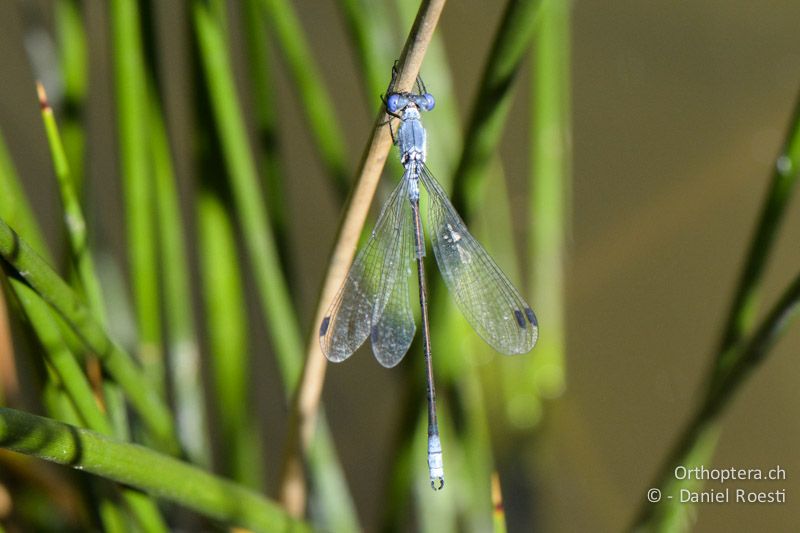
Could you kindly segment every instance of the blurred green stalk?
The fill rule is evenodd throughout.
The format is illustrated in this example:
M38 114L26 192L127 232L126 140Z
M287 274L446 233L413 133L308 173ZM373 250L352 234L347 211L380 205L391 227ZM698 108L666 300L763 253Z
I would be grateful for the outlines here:
M121 442L94 432L7 408L0 408L0 445L11 450L75 468L139 489L159 498L184 506L202 515L216 519L228 524L258 531L308 531L303 523L291 519L277 504L248 489L212 475L201 469L138 445Z
M677 496L682 489L697 490L703 485L703 481L695 479L677 479L674 472L676 466L691 468L707 465L713 456L721 428L719 422L720 417L741 385L762 361L778 339L800 312L800 274L790 285L756 331L749 342L740 346L736 353L737 363L729 370L716 389L706 397L689 422L664 463L652 487L659 488L664 498ZM691 529L693 504L680 503L676 499L665 499L659 503L644 503L631 530L639 532L665 532L686 531Z
M10 284L36 335L43 348L45 359L52 370L79 418L88 428L108 436L114 435L114 428L106 416L102 413L94 396L91 386L76 359L64 342L58 326L50 308L28 285L16 278L10 278ZM121 518L112 494L119 491L125 504L144 531L164 532L168 530L155 503L142 494L125 487L108 485L99 495L101 510L100 516L104 524L112 524Z
M168 135L155 88L151 84L148 94L150 121L150 144L155 182L158 218L161 269L164 298L164 316L166 323L169 358L178 432L185 450L194 463L208 467L211 461L208 423L205 410L205 398L199 347L194 322L189 273L190 269L185 245L186 239Z
M47 261L52 262L47 246L22 187L5 141L2 131L0 131L0 192L0 217L16 228L21 236L30 243L31 247Z
M82 341L101 361L111 376L124 390L130 402L159 446L171 453L177 453L179 448L174 434L170 412L159 396L151 393L150 385L128 354L111 341L92 313L68 286L25 241L8 226L4 220L0 219L0 256L47 302Z
M755 316L757 298L762 281L765 267L794 187L800 177L800 97L798 97L784 144L777 159L768 190L724 330L722 342L716 355L705 396L664 462L652 486L660 489L664 495L676 495L683 487L691 490L701 486L703 482L676 480L673 469L679 465L689 467L707 464L712 458L720 431L719 416L729 404L734 394L763 358L796 313L800 297L800 276L791 284L761 324L748 339ZM669 501L656 504L644 503L631 529L635 531L683 531L689 529L691 524L690 513L694 506Z
M300 375L303 358L300 330L294 308L281 268L274 237L269 224L269 217L259 186L258 177L228 56L227 43L223 29L211 15L204 2L196 1L193 5L193 18L201 63L207 85L212 111L228 174L235 214L243 233L243 238L254 277L287 397L294 394ZM322 527L343 531L357 529L357 520L324 418L320 415L312 453L308 458L313 484L317 492L318 511L323 518Z
M285 274L290 284L292 283L289 247L287 204L284 192L284 177L280 163L280 143L277 111L280 105L277 100L274 66L269 57L270 47L267 24L260 11L260 0L245 0L245 35L247 44L248 62L254 106L254 119L256 130L258 169L264 185L264 197Z
M275 350L287 390L293 390L299 376L302 353L299 330L290 296L283 277L274 238L269 225L269 218L258 183L258 176L247 136L244 120L227 55L227 44L221 27L212 17L201 1L196 1L193 8L194 21L203 68L224 158L227 167L237 215L243 231L243 236L256 281L263 310L267 318Z
M506 7L483 73L475 102L472 106L460 159L455 174L452 199L455 207L465 221L469 221L482 203L485 192L485 181L489 164L498 146L512 101L513 82L532 41L542 0L509 0Z
M61 386L83 422L92 429L108 435L114 435L114 428L100 410L90 385L78 362L64 341L59 326L50 309L28 285L16 278L10 278L9 282L37 337L44 349L45 358L60 382ZM90 305L96 318L101 322L104 316L101 293L87 244L86 227L82 212L73 188L69 167L52 110L48 103L43 88L40 84L38 88L43 120L61 193L65 220L72 258L82 286L89 297ZM155 504L139 494L123 489L122 494L123 499L141 526L152 531L167 531ZM119 511L106 493L100 496L101 516L105 524L110 525L119 519ZM18 187L10 187L11 191L18 195L10 199L17 205L24 206L28 204ZM24 223L28 228L36 226L32 219Z
M364 96L371 112L374 107L372 99L377 101L378 95L382 94L387 86L387 75L389 71L387 67L394 59L391 54L396 53L397 46L395 36L395 26L391 23L386 2L371 2L367 0L342 0L338 5L344 19L347 30L359 64L359 71L363 78L365 92ZM420 5L417 1L411 16L411 21Z
M234 225L219 196L209 191L201 191L198 196L197 209L200 266L206 319L208 325L206 329L215 393L215 403L220 414L222 456L222 472L233 479L255 489L263 488L263 465L257 429L254 425L254 414L250 400L248 326L235 233Z
M570 0L543 0L538 21L539 30L534 41L531 119L532 133L530 168L529 227L529 286L533 299L533 307L545 323L527 375L518 377L529 387L534 382L539 396L550 397L558 395L564 388L565 322L564 297L564 261L568 223L566 214L571 180L570 85ZM523 425L532 417L538 419L538 415L518 413L514 418ZM529 398L518 402L510 398L511 405L519 410L520 404L529 403Z
M87 94L88 78L88 57L86 37L81 15L81 0L56 0L54 17L60 59L61 75L64 85L62 133L66 155L71 171L74 189L80 198L83 183L85 150L85 137L82 119Z
M311 135L326 171L340 195L345 198L350 188L347 164L346 149L342 141L345 137L335 114L337 107L329 96L292 4L286 0L260 0L262 14L274 34L281 49L299 99L301 111L305 116Z
M136 0L112 0L110 4L118 128L121 171L125 196L125 211L131 283L133 289L138 329L139 356L147 376L155 388L156 393L166 398L165 371L161 344L161 316L159 302L160 291L157 258L158 235L156 229L157 215L147 140L151 134L148 123L150 115L148 102L139 10Z

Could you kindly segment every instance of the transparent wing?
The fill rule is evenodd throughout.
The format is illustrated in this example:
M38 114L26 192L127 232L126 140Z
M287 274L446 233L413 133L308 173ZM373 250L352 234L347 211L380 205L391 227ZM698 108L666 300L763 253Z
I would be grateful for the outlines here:
M373 325L371 335L372 350L379 363L388 368L396 366L406 354L413 340L415 333L415 324L409 300L409 278L412 272L413 252L413 224L410 206L406 204L402 212L399 261L399 266L391 271L397 274L391 293L381 314L373 316Z
M373 320L380 317L392 293L395 280L399 278L397 272L400 268L400 257L403 242L402 234L405 221L404 214L408 209L404 202L407 198L408 182L404 178L391 194L384 206L370 238L353 263L344 282L320 327L320 345L324 354L332 362L342 362L361 346L372 330Z
M470 233L450 202L446 194L427 168L423 166L420 178L428 193L429 211L429 232L435 256L443 277L461 312L479 335L497 351L507 354L527 353L532 349L538 337L538 324L535 315L528 304L485 250Z

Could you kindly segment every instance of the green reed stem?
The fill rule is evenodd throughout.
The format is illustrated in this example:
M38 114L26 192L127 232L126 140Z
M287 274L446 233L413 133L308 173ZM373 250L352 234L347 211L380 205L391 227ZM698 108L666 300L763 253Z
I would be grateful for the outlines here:
M62 133L66 155L71 171L74 189L79 196L83 185L85 150L85 136L82 117L87 95L88 79L88 55L86 34L81 16L81 2L77 0L58 0L55 4L54 18L57 36L61 71L64 87Z
M50 146L51 156L61 195L63 214L70 250L71 259L75 267L89 306L93 311L96 319L103 325L105 320L105 309L101 289L89 248L86 222L74 186L74 180L71 174L69 165L52 109L49 104L42 85L38 85L38 90L42 116L48 141Z
M38 254L8 226L4 220L0 219L0 255L56 312L89 349L99 358L109 373L122 388L154 439L162 448L171 453L177 453L179 448L174 434L170 412L158 395L153 394L149 383L130 357L109 338L90 310L59 276L54 272Z
M160 288L157 255L156 206L147 139L151 134L148 122L150 115L141 34L140 10L135 0L112 0L111 5L111 33L115 60L114 65L121 173L124 185L126 225L131 278L138 328L139 356L146 374L153 384L157 393L165 397L165 371L161 343L161 317L159 301Z
M206 330L215 395L215 404L220 414L220 441L223 451L222 472L239 482L253 488L261 488L263 484L263 465L258 442L249 395L249 371L248 326L234 226L231 215L225 208L219 196L207 191L200 191L197 203L200 269L203 291L205 315L208 326Z
M631 530L664 532L685 531L690 529L691 521L688 515L692 507L675 499L682 489L696 490L703 481L677 479L674 473L675 466L683 465L689 468L705 464L711 459L718 440L720 428L719 419L742 384L752 373L800 311L800 276L799 274L786 290L747 343L741 343L736 355L736 362L701 404L686 427L664 463L653 486L660 489L665 498L658 504L644 504ZM670 501L666 496L674 496Z
M64 341L61 330L49 307L30 287L18 278L12 277L8 281L44 350L45 358L57 376L62 388L73 405L77 414L90 429L109 435L115 434L113 426L100 410L90 385L77 360ZM88 294L94 294L93 314L99 321L104 316L101 294L89 252L86 237L86 228L81 210L73 190L69 168L52 111L40 86L40 98L43 118L64 206L66 226L73 258L82 284ZM156 505L147 498L124 489L121 495L138 523L150 531L167 531ZM103 497L100 504L103 510L100 518L112 520L112 516L119 516L119 509L108 499ZM27 205L19 189L10 188L16 195L12 200L19 205ZM35 222L31 220L25 224L28 228L35 227Z
M200 54L224 157L228 172L236 210L243 232L243 236L256 281L263 310L268 320L272 340L287 390L293 390L300 373L302 348L300 342L300 332L289 293L283 276L273 235L269 225L269 219L260 188L253 156L250 149L242 112L233 79L232 69L228 59L226 42L222 30L201 2L195 2L193 12Z
M232 525L259 531L305 531L309 529L303 523L293 520L275 503L244 487L212 475L201 469L138 445L121 442L94 432L7 408L0 408L0 446L22 453L89 472L138 489L157 497L182 505L196 512Z
M734 358L737 346L743 337L751 331L754 321L765 267L773 244L800 175L800 95L795 108L789 131L772 173L770 184L737 287L733 301L731 305L717 353L713 378L710 384L712 388L736 362Z
M100 410L89 382L80 365L72 353L64 343L57 324L50 308L27 284L16 278L10 278L10 284L29 320L34 333L44 349L44 356L59 378L62 386L86 427L109 436L114 434L113 427Z
M0 192L0 217L18 229L21 236L26 239L37 252L48 261L53 261L23 189L3 136L0 130Z
M193 13L200 57L206 78L214 116L230 181L236 215L243 231L245 244L258 289L262 309L266 318L287 397L295 391L301 373L302 357L301 336L295 313L282 272L274 239L268 222L270 218L262 201L254 159L251 151L227 53L226 41L222 30L201 2L195 2ZM319 501L325 518L334 530L357 523L351 503L343 504L348 494L345 481L330 439L325 439L326 430L314 445L323 460L309 459L311 475L318 490L322 491L327 487L335 487L331 493L320 494ZM323 416L318 423L325 424Z
M262 15L273 30L281 50L301 103L301 107L317 150L321 158L326 171L340 195L344 197L350 189L347 165L346 148L342 140L345 136L335 114L337 107L327 91L318 67L308 44L297 16L291 3L285 0L261 0Z
M343 0L337 4L344 19L351 43L355 51L359 67L359 71L363 77L365 91L364 95L371 111L373 100L385 91L387 84L387 66L395 59L392 55L397 48L395 27L391 24L386 2L371 2L367 0ZM414 12L419 6L417 1Z
M800 176L800 98L798 98L787 135L776 164L739 283L726 323L723 336L709 379L705 397L664 462L652 486L660 489L665 496L677 494L681 488L694 488L702 483L675 480L673 472L676 465L692 466L707 463L713 455L720 430L718 419L739 387L765 356L796 311L800 292L800 276L792 283L772 310L747 341L746 336L752 328L757 297L762 281L765 266L795 184ZM637 531L681 531L689 528L688 512L692 507L669 501L664 503L643 505L632 528Z
M570 0L543 0L534 47L534 66L531 114L532 138L530 155L529 232L529 258L535 258L535 268L529 267L529 286L536 312L542 317L546 326L537 346L535 360L529 367L530 371L523 379L529 382L533 378L542 396L551 397L560 393L564 386L564 357L566 347L564 265L566 243L567 207L570 188L571 154L570 107Z
M511 103L513 82L532 41L536 20L542 0L509 0L483 72L475 103L473 104L461 156L455 175L453 189L453 204L467 222L474 213L484 195L484 186L487 167L498 146Z
M174 397L177 425L182 445L194 463L208 466L211 459L208 423L205 410L205 398L199 345L195 328L189 276L190 268L185 244L186 237L169 142L163 116L153 86L149 92L150 128L150 142L157 203L161 268L163 288L164 316L167 328L168 356L170 360L172 390Z
M87 427L102 434L110 436L114 434L114 428L106 416L102 413L94 396L91 386L76 359L64 342L58 325L46 303L25 283L15 278L10 278L10 284L30 322L32 328L43 348L46 360L57 376L61 386L74 407L76 413ZM163 520L155 503L145 496L129 489L122 488L121 493L123 500L136 520L145 531L167 531L167 527ZM100 516L113 520L108 514L118 515L119 511L108 494L103 494L101 504L104 508L104 513ZM106 488L113 492L117 489L110 486Z
M290 276L292 271L289 258L288 211L283 181L285 177L280 162L280 143L277 111L280 105L277 100L274 66L270 60L270 44L268 38L267 23L261 15L260 0L246 0L245 38L247 42L248 62L254 105L254 119L256 130L258 167L264 185L265 199L284 271L289 283L293 281Z

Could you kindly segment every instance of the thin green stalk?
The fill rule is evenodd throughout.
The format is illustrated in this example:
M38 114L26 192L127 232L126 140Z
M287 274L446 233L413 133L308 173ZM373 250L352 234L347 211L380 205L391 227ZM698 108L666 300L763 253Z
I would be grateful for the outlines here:
M464 428L458 435L463 452L463 481L468 491L466 497L459 510L468 524L472 524L472 531L488 531L492 520L490 503L492 499L491 482L494 460L491 439L490 418L487 412L487 405L478 367L474 365L469 365L462 379L455 385L457 402L453 402L464 417Z
M253 424L253 413L250 407L248 327L234 225L220 198L209 191L203 191L199 194L197 209L200 266L209 351L215 394L215 404L220 415L222 455L222 473L256 490L263 486L263 464L258 446L257 429Z
M536 20L542 0L509 0L482 75L476 99L472 107L461 157L455 175L453 189L453 204L467 222L481 204L485 191L485 178L487 167L499 143L511 103L513 82L532 41Z
M714 376L710 383L710 388L714 388L730 368L736 364L735 356L738 343L753 327L764 271L770 252L790 199L800 175L800 118L800 96L799 94L786 138L773 170L771 181L753 237L729 312L718 349L715 363Z
M58 0L55 4L54 17L60 58L61 76L64 86L62 133L66 155L71 171L74 189L79 196L82 189L84 171L85 137L82 121L88 86L88 62L87 41L81 15L81 0Z
M70 250L71 258L77 272L81 287L86 296L87 303L94 313L95 317L102 325L105 321L105 311L100 284L95 272L94 264L89 251L87 229L85 219L74 186L74 182L52 109L49 104L44 88L41 84L37 84L37 90L47 138L50 146L51 156L61 195L63 214Z
M4 220L0 219L0 255L61 317L90 350L100 359L109 373L122 388L154 439L163 449L176 454L179 448L174 433L170 412L158 395L153 394L149 383L128 355L109 338L92 313L81 300L38 254L8 226Z
M0 446L22 453L89 472L111 480L131 486L155 496L184 506L198 513L230 524L258 531L305 531L309 529L303 523L291 520L277 504L246 488L212 475L201 469L141 446L118 441L94 432L7 408L0 408Z
M336 107L328 93L310 49L292 4L285 0L261 0L263 15L273 30L290 72L310 131L323 164L339 193L344 197L350 189L347 165L346 149L342 141L345 137L335 115Z
M56 375L61 387L73 405L77 416L91 429L109 435L113 435L113 427L99 409L90 385L77 360L64 342L59 326L53 318L51 309L28 285L16 278L9 278L10 285L42 346L46 360ZM121 495L136 519L148 531L167 531L166 527L155 504L139 494L123 489ZM100 496L101 516L105 524L112 524L120 515L119 508L104 494ZM52 141L52 130L55 124L50 124L48 133Z
M75 187L76 183L70 167L55 118L42 85L38 83L37 88L43 120L51 152L51 156L61 195L66 232L68 237L70 258L77 274L77 290L86 296L87 305L102 328L106 326L106 313L102 291L89 248L86 224ZM103 384L105 402L108 412L113 420L114 434L117 438L128 439L127 417L123 410L114 407L123 402L122 392L116 384L106 380ZM62 335L69 335L69 328L63 327L57 341L63 343ZM63 349L72 357L65 343ZM93 429L102 431L99 427L89 426Z
M285 274L289 282L292 270L289 259L289 242L287 212L287 204L283 185L284 176L280 162L280 143L277 111L279 107L276 97L275 69L270 59L270 44L267 38L266 21L260 15L260 0L246 0L245 31L248 53L248 62L254 102L254 119L256 131L258 163L258 169L264 184L265 200Z
M70 259L77 275L77 290L85 295L87 304L102 327L106 327L106 316L105 305L99 280L96 273L88 242L87 228L78 196L76 178L72 172L65 148L53 113L42 85L38 83L37 88L43 120L61 196L65 226L69 244ZM128 438L127 417L123 410L114 407L122 402L122 393L115 383L103 382L104 399L116 430L114 435L119 438ZM69 335L68 328L62 328L62 335ZM69 83L79 85L78 81L73 80Z
M702 481L677 479L673 472L676 466L682 465L688 468L707 463L715 449L719 433L719 419L740 387L762 361L781 335L800 311L800 274L789 286L746 344L741 344L736 354L736 364L732 366L718 384L704 400L689 423L665 462L653 486L659 488L664 498L660 504L646 503L631 530L638 531L683 531L689 529L690 523L689 514L691 506L680 503L675 498L682 489L696 490Z
M564 261L566 242L567 208L570 186L571 139L570 126L570 0L543 0L535 44L531 123L532 127L530 159L529 227L530 231L528 256L536 261L535 268L529 268L529 286L536 312L545 319L546 333L542 335L527 371L519 373L515 390L530 390L531 382L535 383L540 396L554 397L563 390L565 377L564 359L566 346L564 295ZM536 413L529 413L526 418L531 420L540 418Z
M167 327L168 355L170 359L171 377L179 435L184 448L194 463L206 466L210 464L210 446L199 347L194 322L190 283L190 277L186 275L190 271L185 244L186 240L168 136L155 90L151 85L149 93L150 127L150 145L156 189L161 267L164 296L164 316Z
M717 417L727 405L730 399L744 381L763 360L782 334L786 331L791 321L795 319L800 309L800 274L798 274L752 336L751 340L741 348L740 354L735 359L735 364L730 368L725 377L708 395L703 415L707 419Z
M13 298L27 318L32 329L43 349L47 377L43 385L44 389L42 396L48 412L62 421L84 425L102 433L111 434L112 427L98 407L87 379L78 363L63 341L59 328L52 316L50 308L26 284L15 277L8 277L7 294ZM124 523L124 512L111 495L116 492L116 488L93 484L94 493L99 509L99 516L104 528L115 531L115 524Z
M72 402L84 425L96 431L108 435L113 435L113 428L99 409L90 384L78 362L64 343L57 325L51 314L51 309L29 286L19 279L9 278L10 285L30 322L31 327L42 346L45 358L57 375L61 385Z
M310 443L306 458L312 486L312 503L309 512L314 522L320 529L334 531L359 531L363 529L359 524L355 505L336 451L333 438L324 411L320 411L313 437Z
M16 228L22 237L28 241L34 249L48 261L53 262L45 241L28 202L1 131L0 132L0 192L0 217Z
M122 491L122 498L126 508L135 521L138 528L142 531L150 533L167 533L171 531L168 525L162 516L158 506L153 497L148 494L126 486L119 489L116 484L106 483L108 493L117 489Z
M17 279L11 278L10 283L24 310L38 339L42 343L46 360L55 372L64 391L74 407L76 413L88 428L108 436L114 435L114 429L109 421L100 410L92 392L91 386L76 359L63 342L58 326L53 319L49 307L25 284ZM103 510L102 516L104 523L113 523L120 514L110 495L120 489L123 501L144 531L164 532L168 530L155 503L146 496L124 487L115 487L108 485L98 497Z
M57 178L62 201L66 232L68 237L70 258L77 274L77 290L85 295L89 307L101 326L105 326L106 317L104 300L88 244L87 228L78 197L76 178L73 172L52 110L42 85L38 83L37 88L43 120L50 148L55 174ZM127 438L127 417L123 409L114 407L122 403L122 393L114 383L103 382L104 398L108 412L111 416L116 430L114 434L119 438ZM68 84L77 86L74 90L79 92L81 88L79 80L70 80ZM15 191L16 202L26 204L20 197L21 191ZM68 328L61 328L61 335L71 336ZM77 344L70 338L66 338L65 343ZM72 21L68 25L80 24L80 21ZM78 65L72 68L78 71L82 68ZM74 59L70 62L80 63L79 59ZM71 72L76 78L80 72ZM72 32L79 31L73 27ZM78 15L72 13L69 17ZM80 37L72 36L74 40Z
M158 278L156 216L154 189L151 173L147 139L151 133L148 126L149 113L146 95L147 87L141 38L141 27L139 11L135 0L112 0L111 5L111 31L115 61L114 65L121 173L124 185L126 225L131 278L138 328L139 356L146 374L156 388L157 393L165 397L165 371L161 346L161 321L158 297L160 290Z
M3 192L0 196L0 219L7 219L13 222L23 236L31 241L36 249L48 260L52 260L45 242L21 184L12 160L0 131L0 188ZM45 380L41 397L49 399L46 405L51 406L55 409L67 410L71 407L65 396L51 380Z
M225 38L222 30L201 2L194 3L193 15L201 62L203 67L214 117L229 177L235 208L256 283L287 397L295 391L301 373L302 355L300 331L295 312L281 269L273 235L268 223L269 217L263 204L253 157L249 143L228 57ZM357 524L352 503L343 499L349 495L330 440L322 440L316 443L324 452L325 461L309 461L312 466L311 475L319 489L333 485L337 492L319 497L326 518L336 521L328 523L333 530L335 524ZM319 424L325 423L321 417Z
M389 15L386 2L371 2L367 0L343 0L338 5L344 19L349 36L360 66L359 71L363 77L365 92L364 96L370 104L387 88L387 67L393 60L392 54L396 53L397 46L394 29ZM419 3L413 8L415 13Z
M427 431L426 417L428 411L422 408L419 402L425 393L421 380L417 378L422 368L420 363L413 365L404 365L399 368L405 373L403 380L407 384L396 404L402 407L394 425L392 441L390 448L390 470L382 500L385 504L380 520L380 531L387 533L404 530L407 526L407 521L410 514L410 504L411 488L417 478L418 452L414 447L418 441L417 431Z
M757 298L762 281L765 266L794 186L800 176L800 98L798 98L784 144L778 157L756 230L752 239L744 269L726 323L722 340L713 365L704 402L698 409L666 459L653 486L661 489L663 494L675 494L679 488L690 488L685 484L680 486L671 474L675 465L703 464L712 458L720 429L716 421L717 415L727 404L732 394L746 374L764 355L774 339L768 335L775 334L784 325L778 322L787 318L790 311L781 312L782 306L791 307L797 302L791 302L793 284L772 312L753 335L749 344L745 346L745 337L752 326ZM672 527L687 529L687 508L663 504L658 506L646 505L642 509L633 528L639 530L653 529L665 531Z
M193 14L200 55L217 127L235 204L259 293L286 388L293 391L299 376L302 350L299 340L300 334L293 307L281 270L274 238L269 225L269 217L263 203L253 156L250 148L238 95L234 84L232 70L227 54L227 45L221 28L201 2L194 2Z

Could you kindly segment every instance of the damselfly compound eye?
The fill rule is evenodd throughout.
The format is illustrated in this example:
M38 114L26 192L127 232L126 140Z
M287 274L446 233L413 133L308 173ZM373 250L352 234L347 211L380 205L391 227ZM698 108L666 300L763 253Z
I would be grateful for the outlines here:
M386 105L387 109L390 113L396 113L402 106L401 100L406 100L401 97L401 95L397 93L393 93L388 96L386 101Z

